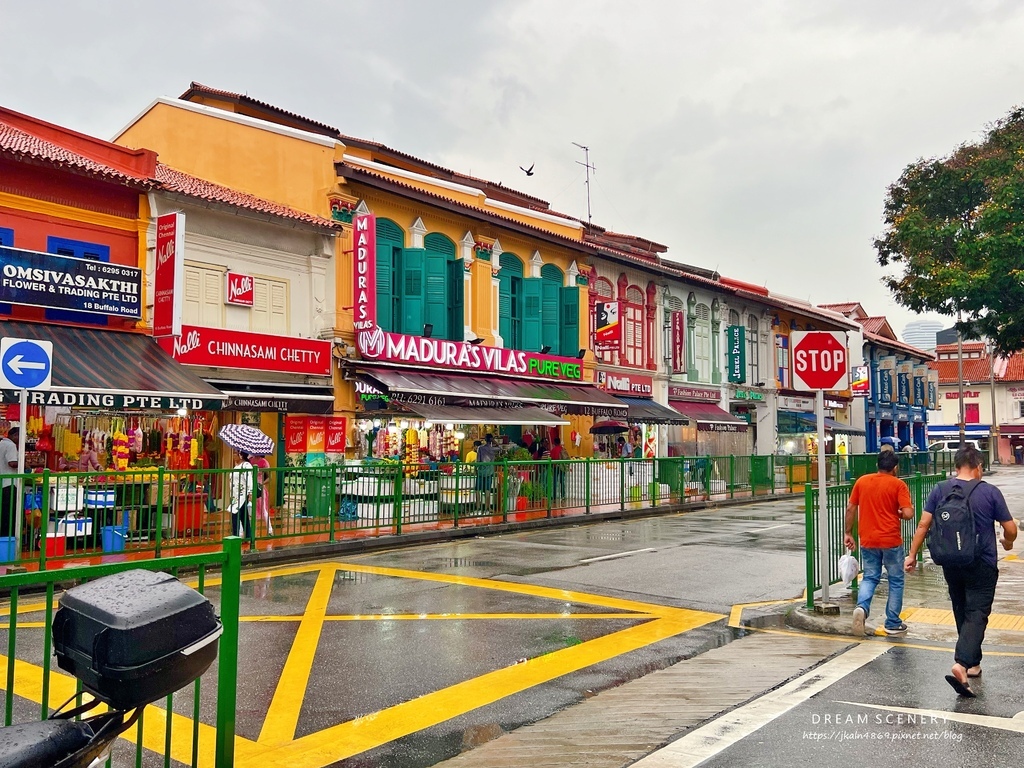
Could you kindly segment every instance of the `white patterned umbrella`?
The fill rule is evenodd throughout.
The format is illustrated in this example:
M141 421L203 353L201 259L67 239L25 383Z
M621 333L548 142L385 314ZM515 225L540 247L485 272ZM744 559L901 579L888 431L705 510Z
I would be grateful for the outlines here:
M274 449L274 441L259 429L246 424L229 424L221 427L218 433L219 438L230 447L238 451L253 455L263 456L271 454Z

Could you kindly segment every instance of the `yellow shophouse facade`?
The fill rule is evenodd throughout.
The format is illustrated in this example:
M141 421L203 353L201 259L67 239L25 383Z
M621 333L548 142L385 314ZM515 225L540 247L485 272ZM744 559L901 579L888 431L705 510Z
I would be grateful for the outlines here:
M491 430L513 442L559 438L570 455L590 455L592 419L614 417L624 412L621 402L594 388L594 360L588 350L589 309L586 262L595 249L584 241L581 222L549 211L544 201L433 165L378 144L344 136L335 129L245 97L194 85L179 99L158 99L116 137L119 144L154 148L167 165L319 216L330 216L347 224L335 243L335 306L324 309L320 337L335 341L335 414L348 417L350 455L381 454L381 441L367 441L365 432L393 424L401 430L424 425L447 427L440 442L429 435L431 458L464 454L474 439ZM372 221L374 325L385 348L363 344L353 325L356 246L351 223Z

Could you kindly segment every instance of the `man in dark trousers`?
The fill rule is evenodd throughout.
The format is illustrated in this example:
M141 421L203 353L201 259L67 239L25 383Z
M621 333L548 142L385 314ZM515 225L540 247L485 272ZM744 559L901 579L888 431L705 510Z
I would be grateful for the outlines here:
M899 460L894 451L881 451L877 459L878 472L860 477L854 485L846 511L844 544L851 551L858 545L852 534L854 520L858 521L861 563L863 571L856 606L853 613L853 634L863 635L873 596L881 578L883 565L887 576L888 586L884 631L889 635L900 635L906 633L907 627L900 618L904 591L903 550L901 520L914 518L908 485L897 476Z
M1010 551L1017 535L1017 527L1011 516L1002 493L995 486L982 482L982 454L975 448L967 446L959 449L954 457L957 473L951 480L938 484L929 495L905 563L906 571L913 571L916 566L916 558L932 524L933 514L955 484L964 487L968 505L973 515L977 537L973 563L960 566L943 566L943 574L947 583L958 634L951 674L945 678L960 696L974 697L968 679L981 676L982 645L993 602L998 577L995 523L999 523L1003 533L1000 542L1004 550Z

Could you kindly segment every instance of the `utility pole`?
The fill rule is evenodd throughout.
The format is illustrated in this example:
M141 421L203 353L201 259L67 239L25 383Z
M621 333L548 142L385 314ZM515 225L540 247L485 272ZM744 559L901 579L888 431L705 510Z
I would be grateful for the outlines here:
M592 170L596 172L596 167L589 163L589 147L583 145L572 141L572 144L583 150L585 154L585 162L576 161L576 163L584 166L586 170L586 177L585 184L587 192L587 203L588 225L592 224L591 205L590 182L590 173Z
M989 339L986 344L990 362L990 375L989 379L991 408L990 447L989 446L990 461L997 464L1001 463L999 459L999 427L997 419L996 393L994 372L995 354L994 346Z
M957 346L958 360L959 398L959 447L963 447L965 442L965 417L964 394L963 366L962 334L959 328L959 324L961 321L961 315L958 310Z

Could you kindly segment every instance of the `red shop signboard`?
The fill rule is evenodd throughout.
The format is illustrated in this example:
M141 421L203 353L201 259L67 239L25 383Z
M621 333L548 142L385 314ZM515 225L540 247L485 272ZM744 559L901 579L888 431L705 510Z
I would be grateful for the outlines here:
M182 326L181 336L174 338L160 338L158 343L179 362L191 365L270 371L319 376L331 376L332 343L327 341L191 326Z
M307 416L297 416L287 415L285 422L285 452L289 454L300 453L306 453L307 449Z
M230 271L226 272L226 295L225 300L227 304L250 307L254 306L254 278L250 275Z
M325 453L332 454L344 453L346 445L346 418L332 416L327 418L326 429Z

